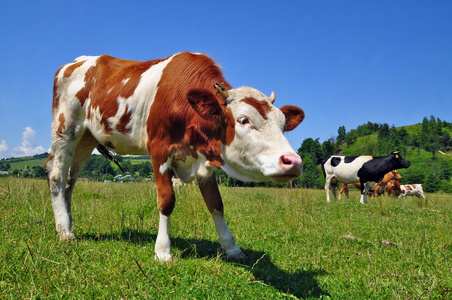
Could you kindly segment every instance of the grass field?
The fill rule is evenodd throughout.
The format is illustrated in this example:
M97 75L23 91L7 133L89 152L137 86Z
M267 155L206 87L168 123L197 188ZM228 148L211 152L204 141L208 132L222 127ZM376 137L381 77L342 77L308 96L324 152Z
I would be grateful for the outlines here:
M324 191L318 190L254 188L221 188L226 210L226 218L238 244L249 258L240 262L229 261L222 255L213 223L196 186L186 186L177 191L177 203L170 224L174 262L168 265L155 262L153 252L158 222L155 187L148 183L128 184L81 182L76 186L73 199L74 230L79 242L59 242L54 231L54 220L45 180L0 178L0 298L11 299L264 299L320 298L325 299L452 299L452 195L429 194L424 202L413 197L404 200L381 197L369 200L368 206L359 204L358 191L351 192L351 199L335 203L326 203Z

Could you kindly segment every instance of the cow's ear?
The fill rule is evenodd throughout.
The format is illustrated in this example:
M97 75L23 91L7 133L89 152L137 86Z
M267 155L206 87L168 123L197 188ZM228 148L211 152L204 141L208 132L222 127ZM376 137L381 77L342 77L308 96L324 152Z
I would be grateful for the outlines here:
M220 122L223 116L223 111L217 99L214 94L209 91L205 89L193 89L188 92L187 98L190 104L195 111L203 118L210 121L216 122Z
M285 130L286 132L294 129L302 122L305 117L304 111L296 106L290 105L285 105L280 109L286 117Z

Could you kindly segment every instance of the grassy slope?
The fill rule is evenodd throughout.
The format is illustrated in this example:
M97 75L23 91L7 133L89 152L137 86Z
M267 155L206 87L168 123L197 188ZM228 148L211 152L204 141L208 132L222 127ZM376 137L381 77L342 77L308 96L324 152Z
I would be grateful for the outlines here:
M291 298L374 299L452 299L452 196L427 194L427 202L409 198L402 200L383 197L369 200L369 205L359 205L357 192L351 192L352 200L326 204L324 191L296 189L236 188L222 188L227 220L238 244L248 256L248 260L238 263L225 260L220 253L218 241L212 221L196 187L186 186L177 191L177 202L170 227L174 262L169 265L154 263L153 249L157 231L158 217L155 206L156 196L153 184L110 184L82 182L76 186L73 204L74 228L78 243L58 242L54 232L53 216L45 180L0 178L0 284L0 298L93 298L232 299L287 299Z
M370 149L375 148L377 144L377 132L367 136L359 137L353 144L349 145L345 145L341 150L341 155L357 155L357 153L370 153L372 152L366 149ZM420 134L422 128L420 124L415 125L403 126L410 135ZM412 151L407 155L412 155L418 157L431 158L432 154L429 152L424 150L420 150L420 154L417 154L417 148L416 151ZM452 150L446 153L447 156L452 157ZM452 135L452 131L449 131L451 135ZM406 155L407 154L403 154L405 158ZM400 129L401 127L396 128Z
M45 163L46 163L47 159L35 159L31 157L29 159L25 158L24 159L23 161L15 162L10 163L10 172L16 169L19 170L25 169L25 166L27 166L27 168L30 168L34 166L40 166L44 167Z

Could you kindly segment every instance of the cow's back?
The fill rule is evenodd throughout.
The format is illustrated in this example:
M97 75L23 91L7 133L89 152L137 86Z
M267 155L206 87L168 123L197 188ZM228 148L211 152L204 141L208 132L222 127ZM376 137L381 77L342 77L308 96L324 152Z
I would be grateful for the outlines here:
M191 106L187 100L187 96L190 90L195 89L204 89L217 92L213 89L214 84L218 82L229 89L231 87L228 82L224 79L220 68L208 56L190 53L182 53L174 56L163 72L154 101L146 124L148 133L151 138L150 143L154 142L158 146L163 139L170 147L186 148L187 147L198 148L198 146L205 147L209 147L213 143L212 139L219 141L221 134L219 130L219 124L204 119L199 116ZM217 93L217 100L221 103L225 103ZM154 148L150 144L149 148Z
M359 177L357 176L357 172L365 162L369 161L373 157L369 156L359 156L355 157L339 156L332 156L323 166L326 174L330 174L335 177L339 181L345 183L354 183L359 182Z
M188 53L181 53L162 59L143 62L118 59L107 55L97 56L84 56L77 58L74 62L64 65L57 73L55 78L53 108L54 114L54 124L58 118L66 120L71 116L75 116L75 122L87 129L98 142L114 150L120 154L148 154L152 138L164 137L168 139L168 143L177 143L184 139L184 133L180 133L180 128L187 128L196 116L193 110L189 105L186 96L189 90L195 88L211 88L215 82L225 82L220 70L210 58L204 55ZM208 121L200 121L204 124Z

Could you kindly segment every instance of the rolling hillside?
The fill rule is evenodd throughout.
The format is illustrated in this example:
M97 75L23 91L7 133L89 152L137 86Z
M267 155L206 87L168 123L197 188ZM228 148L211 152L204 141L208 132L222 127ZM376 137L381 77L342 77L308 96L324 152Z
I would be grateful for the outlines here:
M379 133L375 132L371 134L359 137L351 144L344 143L340 145L340 155L365 155L373 152L371 151L376 148L378 140L378 134ZM402 127L410 136L421 136L422 128L422 124L414 124L416 125L411 125L399 127L394 128L401 131ZM416 150L417 154L412 152L408 148L408 153L404 154L411 156L430 157L433 155L426 150L422 149ZM449 151L442 151L438 152L438 156L439 155L447 156L452 158L452 149L449 149ZM448 132L451 137L452 135L452 129L447 128L443 128L442 130ZM399 150L398 148L393 150Z

